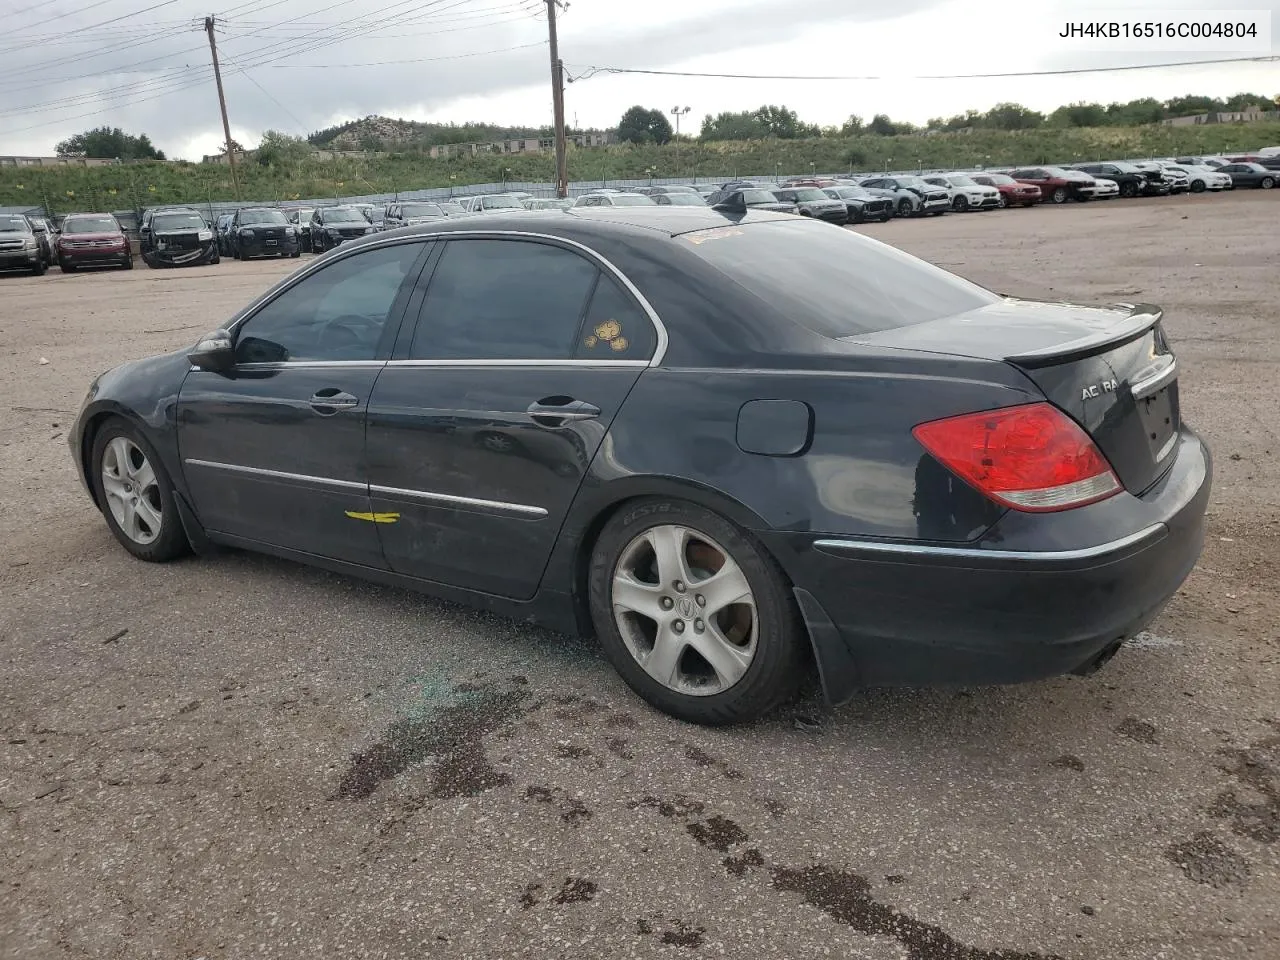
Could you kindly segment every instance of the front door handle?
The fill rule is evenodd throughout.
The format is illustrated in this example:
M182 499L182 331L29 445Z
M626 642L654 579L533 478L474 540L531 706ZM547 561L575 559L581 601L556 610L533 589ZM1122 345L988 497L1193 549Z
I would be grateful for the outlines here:
M599 408L587 402L566 397L550 397L531 403L526 410L535 423L548 427L559 427L569 422L590 420L598 418L601 412Z
M358 398L351 394L342 391L336 388L326 388L316 392L309 401L310 406L318 413L325 416L331 416L345 409L349 409L358 406L359 402Z

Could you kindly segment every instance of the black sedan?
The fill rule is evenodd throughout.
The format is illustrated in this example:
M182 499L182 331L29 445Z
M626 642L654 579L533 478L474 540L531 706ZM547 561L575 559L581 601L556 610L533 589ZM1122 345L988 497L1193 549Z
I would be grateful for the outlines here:
M1276 184L1280 174L1257 163L1249 162L1227 164L1218 168L1218 172L1230 175L1234 188L1249 187L1265 189L1272 189Z
M1177 365L1154 306L1095 308L1007 299L859 234L785 214L646 207L504 214L409 227L353 242L296 272L187 349L119 366L95 380L70 432L70 454L112 533L135 557L160 562L222 543L455 599L565 632L594 634L628 685L658 708L690 721L721 725L754 717L791 696L814 658L828 698L839 702L864 685L1022 681L1097 668L1155 616L1193 568L1201 548L1211 469L1207 449L1180 418Z

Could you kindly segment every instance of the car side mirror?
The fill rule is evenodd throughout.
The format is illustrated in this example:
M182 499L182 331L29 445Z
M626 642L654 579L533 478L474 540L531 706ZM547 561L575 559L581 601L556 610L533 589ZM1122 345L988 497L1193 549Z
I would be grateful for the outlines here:
M235 364L235 353L232 335L226 329L219 329L203 336L187 356L192 366L205 371L220 373L229 369Z

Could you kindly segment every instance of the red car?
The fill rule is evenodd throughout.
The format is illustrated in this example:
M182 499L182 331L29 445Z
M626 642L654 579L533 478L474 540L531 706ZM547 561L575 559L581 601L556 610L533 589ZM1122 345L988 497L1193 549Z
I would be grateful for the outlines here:
M66 274L83 266L117 266L127 269L133 269L133 259L130 244L114 216L108 213L68 215L63 221L55 248L60 268Z
M1053 166L1014 169L1007 174L1016 181L1038 186L1043 197L1055 204L1061 204L1070 199L1081 201L1091 199L1096 191L1098 182L1086 174Z
M997 188L1000 193L1000 207L1019 205L1026 207L1032 206L1042 200L1042 193L1039 187L1033 184L1020 182L1005 174L987 173L969 174L976 183Z

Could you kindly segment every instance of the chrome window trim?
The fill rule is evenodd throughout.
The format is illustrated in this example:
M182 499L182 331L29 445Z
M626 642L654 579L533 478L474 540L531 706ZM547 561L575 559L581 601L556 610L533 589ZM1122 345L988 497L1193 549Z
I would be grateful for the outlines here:
M368 483L350 481L292 473L248 466L224 463L193 458L186 458L183 463L189 466L205 467L235 473L260 476L276 479L300 482L332 487L345 490L356 490L367 493Z
M613 368L620 367L643 368L650 366L650 361L644 360L568 359L538 359L534 360L514 359L442 359L438 360L388 360L386 366L393 367L561 367L583 368L602 367Z
M435 503L445 506L468 506L515 514L531 519L540 519L548 516L548 511L541 507L431 492L370 484L369 489L371 495L397 496Z
M911 556L934 556L948 558L1041 562L1088 560L1105 556L1148 541L1163 537L1168 532L1165 523L1157 522L1125 537L1090 547L1068 550L1046 551L1025 551L936 546L923 544L901 543L847 539L822 539L814 541L813 546L820 551L841 554L862 552Z
M603 269L610 273L636 300L653 324L657 337L654 355L647 361L603 361L611 364L624 363L655 367L660 365L665 356L669 342L667 329L653 306L628 277L606 257L581 242L565 237L531 231L505 230L463 230L457 231L444 231L371 241L334 258L323 257L313 261L289 278L288 285L274 292L270 291L243 309L227 328L234 336L239 328L268 303L292 289L312 274L330 264L373 248L404 243L423 243L460 237L469 238L497 238L514 237L544 241L551 241L553 245L565 245L581 252ZM519 361L526 364L537 361Z

